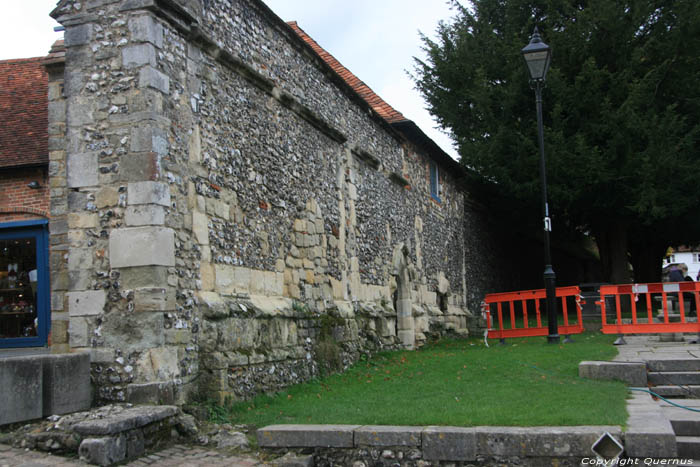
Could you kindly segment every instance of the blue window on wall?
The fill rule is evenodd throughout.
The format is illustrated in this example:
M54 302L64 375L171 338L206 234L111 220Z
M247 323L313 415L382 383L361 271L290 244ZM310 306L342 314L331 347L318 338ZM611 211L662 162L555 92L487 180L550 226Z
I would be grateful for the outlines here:
M439 174L438 167L436 163L431 161L429 166L430 174L430 191L432 198L441 203L440 193L440 189Z
M49 328L49 282L48 259L48 221L44 220L29 221L0 224L0 348L17 347L33 347L46 345Z

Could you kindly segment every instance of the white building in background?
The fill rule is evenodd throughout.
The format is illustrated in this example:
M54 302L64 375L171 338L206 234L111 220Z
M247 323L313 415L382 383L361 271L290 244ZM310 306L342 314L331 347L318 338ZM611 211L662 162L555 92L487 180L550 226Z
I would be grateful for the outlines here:
M693 280L697 280L700 269L700 246L689 247L687 246L680 246L674 249L668 249L672 252L667 255L662 264L664 281L668 276L671 266L675 265L684 264L688 267L688 274Z

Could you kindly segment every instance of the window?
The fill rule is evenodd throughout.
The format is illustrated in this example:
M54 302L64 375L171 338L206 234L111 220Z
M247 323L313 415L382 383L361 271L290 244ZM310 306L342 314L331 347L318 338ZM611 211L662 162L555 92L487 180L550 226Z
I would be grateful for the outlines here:
M700 253L693 253L693 262L697 262L696 263L700 262Z
M441 203L440 193L441 191L439 179L439 173L437 164L431 160L429 167L430 173L430 193L432 198Z
M666 259L666 263L668 264L675 263L675 255L671 254L673 255L669 255Z
M48 254L47 221L25 221L0 225L0 347L18 347L41 346L46 344L48 332L49 303L48 292Z

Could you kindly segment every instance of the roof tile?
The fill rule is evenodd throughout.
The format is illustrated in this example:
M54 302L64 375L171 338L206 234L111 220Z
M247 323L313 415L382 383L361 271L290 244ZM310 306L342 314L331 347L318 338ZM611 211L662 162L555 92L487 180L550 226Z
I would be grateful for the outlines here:
M350 86L372 107L374 111L390 124L408 120L403 115L388 104L363 82L316 42L303 30L298 25L296 21L292 21L287 23L301 39L303 39L316 53L322 59Z
M48 163L48 76L42 64L45 57L19 59L0 61L0 140L0 167L9 167L42 164Z

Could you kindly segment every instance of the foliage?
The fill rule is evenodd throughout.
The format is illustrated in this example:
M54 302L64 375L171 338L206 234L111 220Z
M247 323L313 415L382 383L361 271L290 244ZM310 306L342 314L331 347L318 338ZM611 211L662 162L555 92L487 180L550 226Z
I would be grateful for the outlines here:
M528 88L527 73L520 51L525 46L535 24L554 52L544 94L544 118L549 200L556 232L592 232L596 237L608 279L620 281L626 273L629 251L634 265L658 265L668 243L700 239L700 223L694 218L700 203L700 191L696 187L700 174L696 153L700 136L700 54L700 2L693 0L630 0L615 2L605 0L474 0L470 9L459 6L455 20L440 24L436 41L423 37L428 60L416 62L416 83L440 125L452 131L458 143L462 162L481 181L491 185L508 203L523 203L515 213L538 220L540 186L534 93ZM653 261L633 257L653 253Z
M292 387L273 396L262 395L251 401L237 403L227 409L231 423L261 426L279 423L294 423L476 426L483 425L524 426L553 425L623 425L626 419L625 402L627 390L623 383L587 380L578 377L578 363L583 360L604 360L612 358L616 353L612 337L596 333L577 336L574 344L548 345L542 337L511 340L509 345L485 347L481 340L446 340L415 351L386 352L358 363L346 372Z

